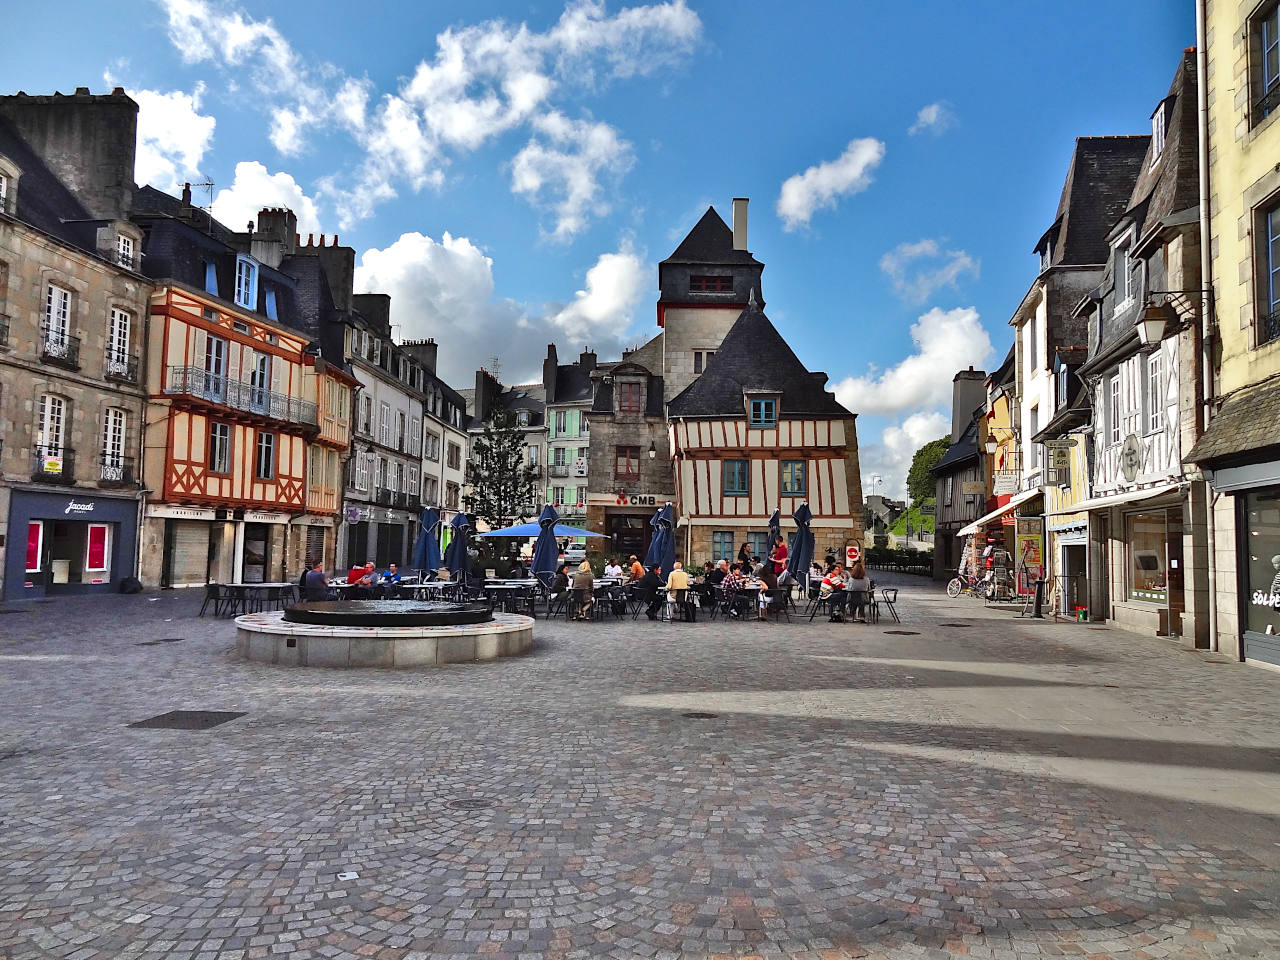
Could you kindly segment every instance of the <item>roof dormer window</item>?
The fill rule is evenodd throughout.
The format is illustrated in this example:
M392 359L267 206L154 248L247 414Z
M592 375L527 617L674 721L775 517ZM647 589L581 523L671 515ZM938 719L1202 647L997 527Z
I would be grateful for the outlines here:
M1151 117L1152 125L1151 154L1151 166L1154 167L1158 161L1164 149L1166 140L1166 129L1168 109L1171 104L1171 98L1165 98L1157 107Z
M690 291L696 293L731 293L733 289L733 276L725 276L691 275L690 280Z
M15 215L18 183L21 172L19 168L5 157L0 155L0 213Z
M749 400L750 417L749 426L755 428L772 428L777 426L778 412L778 403L776 397L756 397Z
M116 258L118 265L131 270L135 268L136 263L135 242L134 238L120 233L116 239Z
M256 309L257 295L258 267L255 261L245 256L237 257L234 300L237 305L251 310Z
M10 178L4 173L0 171L0 212L8 213L8 197L10 189Z

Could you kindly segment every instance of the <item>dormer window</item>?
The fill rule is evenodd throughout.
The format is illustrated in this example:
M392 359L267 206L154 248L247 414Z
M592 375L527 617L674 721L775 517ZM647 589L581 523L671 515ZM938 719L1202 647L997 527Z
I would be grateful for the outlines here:
M1121 307L1129 303L1136 294L1135 271L1135 266L1130 257L1130 248L1131 238L1126 237L1124 241L1116 245L1114 261L1114 276L1115 296L1117 308Z
M131 270L135 268L135 242L133 238L125 235L118 235L116 241L116 258L119 265Z
M517 415L517 422L520 427L527 427L529 424L529 412L526 410L520 410Z
M690 279L690 291L696 293L731 293L733 289L733 276L720 276L692 275Z
M10 182L9 178L5 173L0 173L0 212L8 212L8 198Z
M250 258L242 256L237 258L234 300L237 305L251 310L256 309L258 270L257 264Z
M1167 99L1160 103L1152 115L1151 166L1155 166L1163 151L1166 139L1166 119L1169 102Z
M750 400L750 417L749 426L756 428L771 428L777 426L777 398L770 397L768 398L754 398Z
M617 385L618 394L617 405L618 411L624 413L638 413L643 412L643 401L641 385L637 383L621 383Z
M0 156L0 213L16 215L16 203L18 186L21 170L5 157Z

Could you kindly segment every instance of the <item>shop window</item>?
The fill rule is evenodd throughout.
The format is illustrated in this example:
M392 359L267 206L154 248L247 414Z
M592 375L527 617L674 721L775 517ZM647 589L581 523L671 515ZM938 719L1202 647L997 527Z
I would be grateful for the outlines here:
M1248 632L1272 636L1280 633L1280 488L1264 491L1247 493L1243 498L1245 525L1243 540L1247 555L1247 567L1243 574L1246 604L1245 628Z
M712 531L712 559L717 561L721 559L736 560L736 548L733 531Z
M749 494L749 469L750 461L741 459L725 460L723 470L723 493L727 496L744 496Z
M27 535L26 565L24 570L28 573L39 573L42 569L41 565L43 552L43 540L44 526L42 521L29 521Z
M1129 514L1125 519L1128 557L1127 594L1130 600L1160 604L1167 602L1166 570L1167 542L1166 520L1164 512Z
M87 530L86 541L85 572L105 572L109 570L109 526L105 524L89 524Z
M781 465L781 494L785 496L806 496L806 461L800 460L782 460Z

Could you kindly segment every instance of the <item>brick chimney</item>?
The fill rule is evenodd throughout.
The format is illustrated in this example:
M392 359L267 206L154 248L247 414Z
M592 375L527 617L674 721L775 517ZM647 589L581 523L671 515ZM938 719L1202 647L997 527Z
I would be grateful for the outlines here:
M967 370L959 371L953 379L953 389L951 442L956 444L972 420L975 410L985 402L986 395L985 388L986 373L969 366Z
M737 251L748 251L748 218L747 213L749 198L734 198L732 202L732 225L733 249Z

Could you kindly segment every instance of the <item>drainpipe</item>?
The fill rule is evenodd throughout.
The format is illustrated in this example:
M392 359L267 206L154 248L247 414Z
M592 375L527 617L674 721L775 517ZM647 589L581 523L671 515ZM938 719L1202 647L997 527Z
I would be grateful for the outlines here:
M1199 420L1202 435L1209 425L1214 391L1213 346L1213 286L1211 244L1208 121L1207 57L1205 11L1207 0L1196 0L1197 85L1198 103L1198 166L1201 286L1202 290L1201 317L1201 351L1203 402ZM1216 547L1214 505L1216 498L1211 489L1211 484L1206 483L1206 513L1207 581L1209 597L1209 633L1210 649L1216 653L1219 649L1216 579Z

